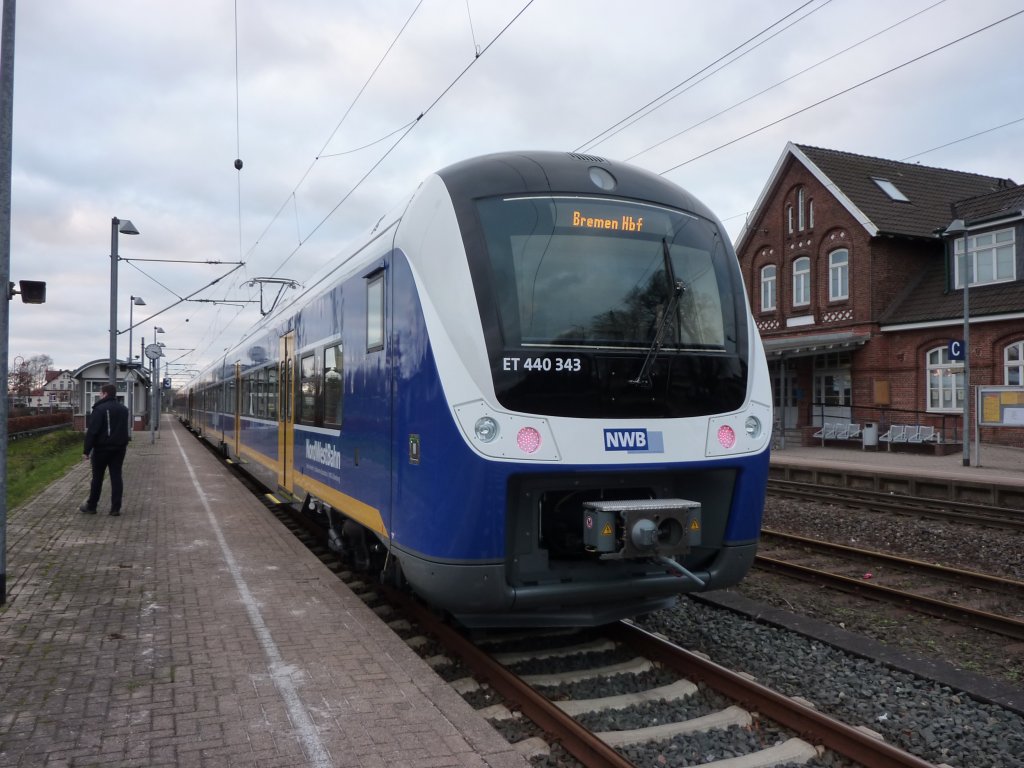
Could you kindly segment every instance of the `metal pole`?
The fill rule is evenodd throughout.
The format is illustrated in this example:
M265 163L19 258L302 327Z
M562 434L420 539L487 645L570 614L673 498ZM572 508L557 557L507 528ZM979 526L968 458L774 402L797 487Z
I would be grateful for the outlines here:
M966 228L963 235L964 258L963 321L964 351L963 426L963 449L962 466L970 466L971 460L970 431L970 353L971 349L969 338L969 285L971 281L972 271L968 255L968 233Z
M108 382L116 387L117 377L116 363L117 359L117 298L118 276L118 226L120 222L117 217L113 217L111 221L110 286L110 313L109 336L109 371Z
M0 606L7 603L6 561L7 485L7 456L9 399L7 393L8 370L10 294L11 186L13 115L14 57L16 0L3 0L2 29L0 33L0 289L7 295L0 298L0 379L5 385L5 394L0 400Z
M156 401L155 396L156 378L158 359L154 357L151 361L151 376L150 405L150 422L151 444L155 444L155 429L156 421L159 417L155 410L154 406ZM154 333L154 339L156 338Z
M135 297L131 295L129 305L130 312L129 327L129 345L127 359L128 366L126 369L126 402L129 412L129 428L130 438L134 438L134 411L133 407L135 380L131 366L133 359L133 345L132 341L133 315L133 310L135 303Z
M975 444L975 467L982 467L981 460L980 424L981 404L981 398L980 387L975 387L975 418L974 422Z

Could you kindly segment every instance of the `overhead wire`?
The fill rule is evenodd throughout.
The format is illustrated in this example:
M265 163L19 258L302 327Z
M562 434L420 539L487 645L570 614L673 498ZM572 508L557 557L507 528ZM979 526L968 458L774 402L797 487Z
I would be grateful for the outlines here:
M902 158L901 162L905 162L917 157L969 140L1024 121L1024 116L993 127L968 135L909 156Z
M474 58L417 117L400 128L369 144L364 148L375 145L400 132L400 136L356 183L304 238L298 236L299 242L274 271L271 276L277 275L303 246L350 197L397 147L423 118L434 109L437 105L465 75L477 60L495 44L535 1L528 0L525 4L482 50L476 42L475 31L471 29L474 45ZM354 105L371 81L422 3L420 0L342 117L315 158L259 236L250 247L245 255L250 255L258 246L308 176L316 162L323 158L346 154L350 152L322 154L339 129ZM214 343L212 339L207 348ZM470 14L470 22L472 27L472 18Z
M236 158L235 162L237 187L238 223L238 236L239 258L242 259L243 239L243 218L241 172L240 125L240 93L239 60L238 21L238 0L234 1L234 64L236 128Z
M243 260L253 252L290 202L295 206L296 230L301 246L301 232L298 227L298 215L296 193L320 158L323 152L337 133L368 86L416 14L424 0L419 0L345 111L324 142L322 147L294 187L250 248L248 252L244 251L242 228L243 224L241 175L240 128L240 79L238 23L238 4L235 0L234 5L235 79L236 115L236 157L235 166L238 171L238 221L240 258ZM226 329L237 318L237 314L225 325L215 324L211 326ZM210 346L214 343L215 339L211 339ZM216 313L219 317L220 311L219 307Z
M419 0L408 17L376 64L371 72L327 138L285 200L249 249L247 253L251 254L274 224L290 201L305 181L338 131L385 61L421 6L424 0Z
M598 146L609 138L648 114L650 112L641 113L659 103L675 91L701 75L717 64L725 60L808 6L820 0L808 0L746 40L650 101L611 126L577 147L574 152L588 151L594 147ZM827 4L833 0L825 0L821 7Z
M884 77L980 34L1023 14L1024 10L1020 10L946 43L873 76L799 109L734 138L657 173L661 175L665 175L684 166L784 122L794 117L851 92L861 87Z
M399 145L420 122L425 116L429 114L474 65L515 22L533 4L534 0L527 0L526 4L515 15L469 63L414 120L407 124L407 128L373 165L321 220L313 228L306 236L288 255L270 276L276 276L280 271L296 254L301 248L334 214Z
M946 2L946 0L938 0L934 3L880 30L841 50L836 52L797 72L747 97L704 119L692 124L685 128L626 158L627 162L632 160L677 138L761 96L770 91L811 71L921 15Z

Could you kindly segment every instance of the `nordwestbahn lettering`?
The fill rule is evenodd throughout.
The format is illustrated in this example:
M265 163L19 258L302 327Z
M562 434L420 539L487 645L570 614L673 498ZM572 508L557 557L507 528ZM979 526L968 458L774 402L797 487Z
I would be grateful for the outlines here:
M604 429L604 447L606 451L643 451L648 449L648 434L646 429Z

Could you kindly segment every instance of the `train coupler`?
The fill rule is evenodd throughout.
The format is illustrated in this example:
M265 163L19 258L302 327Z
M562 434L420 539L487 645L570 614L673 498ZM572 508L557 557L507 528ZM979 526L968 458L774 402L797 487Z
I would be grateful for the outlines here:
M701 519L701 506L699 502L681 499L630 499L609 501L590 501L583 504L583 535L585 548L590 552L598 553L602 559L636 559L687 553L691 547L700 543Z

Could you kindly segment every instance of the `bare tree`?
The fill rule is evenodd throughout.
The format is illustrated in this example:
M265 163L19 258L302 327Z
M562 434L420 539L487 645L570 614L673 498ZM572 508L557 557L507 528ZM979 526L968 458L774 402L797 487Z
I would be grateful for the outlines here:
M53 365L53 359L49 355L43 354L37 354L27 359L26 362L31 378L31 386L33 390L42 388L46 382L46 372L52 369Z
M21 397L28 397L34 390L42 388L46 382L46 372L52 368L53 360L49 355L38 354L26 359L19 356L9 365L8 374L8 391L10 395Z

